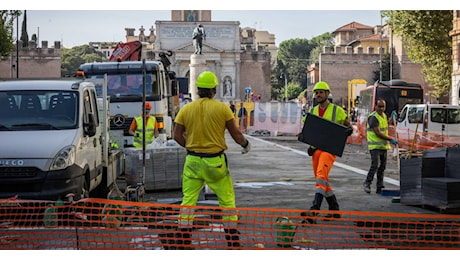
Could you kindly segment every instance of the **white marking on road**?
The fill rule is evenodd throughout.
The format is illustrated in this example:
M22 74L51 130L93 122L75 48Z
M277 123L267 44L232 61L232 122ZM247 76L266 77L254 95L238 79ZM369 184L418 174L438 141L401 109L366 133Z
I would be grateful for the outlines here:
M293 183L289 182L249 182L245 183L235 183L234 186L237 187L242 187L257 188L261 188L265 186L280 185L294 185Z

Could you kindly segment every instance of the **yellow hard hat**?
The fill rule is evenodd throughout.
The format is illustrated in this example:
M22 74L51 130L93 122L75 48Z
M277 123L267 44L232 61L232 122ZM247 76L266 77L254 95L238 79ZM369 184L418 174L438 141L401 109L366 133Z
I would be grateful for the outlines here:
M312 92L315 92L317 90L326 90L330 92L330 88L328 84L326 82L322 81L318 82L317 82L312 90Z
M217 77L213 72L209 71L205 71L201 73L200 73L196 81L196 87L201 88L206 88L210 89L214 88L219 84L218 81Z

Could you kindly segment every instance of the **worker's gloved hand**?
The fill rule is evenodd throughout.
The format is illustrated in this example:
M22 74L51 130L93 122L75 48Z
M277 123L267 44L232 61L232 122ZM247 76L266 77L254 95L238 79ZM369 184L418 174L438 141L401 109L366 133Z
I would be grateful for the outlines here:
M393 123L397 118L398 116L396 111L392 111L390 118L390 120L393 120Z
M392 139L390 140L391 144L396 145L394 146L398 145L398 141L396 139Z
M242 146L243 149L242 149L241 153L244 154L248 153L251 149L251 145L248 140L245 141L247 141L246 145Z
M350 136L353 132L353 127L348 126L346 130L347 137L348 136Z

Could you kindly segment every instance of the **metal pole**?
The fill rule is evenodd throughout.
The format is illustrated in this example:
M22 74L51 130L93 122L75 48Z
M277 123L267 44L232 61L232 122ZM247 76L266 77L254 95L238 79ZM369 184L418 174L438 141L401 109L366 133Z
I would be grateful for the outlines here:
M285 82L285 102L288 102L288 98L287 93L288 93L287 88L287 79L286 74L284 74Z
M382 13L380 12L381 19L380 28L380 40L379 57L379 71L380 73L379 78L381 82L383 77L382 72L382 36L383 32L382 17Z
M393 33L391 29L391 27L389 27L389 31L391 35L390 42L390 52L391 50L390 55L390 80L393 80L393 74L392 76L393 72Z
M16 42L16 78L19 78L19 58L18 60L19 52L19 15L17 15L17 25Z

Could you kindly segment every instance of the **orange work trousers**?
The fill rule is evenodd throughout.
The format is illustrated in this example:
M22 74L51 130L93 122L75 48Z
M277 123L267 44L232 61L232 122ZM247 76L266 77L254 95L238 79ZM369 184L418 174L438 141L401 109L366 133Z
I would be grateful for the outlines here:
M315 193L319 193L326 197L332 196L333 194L332 188L329 183L329 173L336 159L336 156L327 152L317 149L314 153L312 157L312 165L316 181L315 188Z

